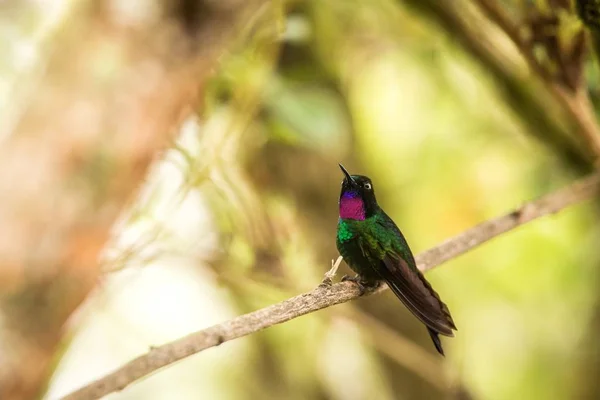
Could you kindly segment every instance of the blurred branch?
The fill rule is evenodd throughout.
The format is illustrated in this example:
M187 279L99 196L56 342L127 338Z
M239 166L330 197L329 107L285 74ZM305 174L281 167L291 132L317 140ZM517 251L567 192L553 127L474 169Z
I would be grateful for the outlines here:
M67 319L95 286L101 273L98 256L110 235L111 226L136 192L149 166L185 117L193 112L197 97L219 57L237 35L239 27L264 0L190 1L140 1L126 12L111 1L75 1L51 37L46 38L38 68L15 85L19 101L7 132L1 132L0 151L0 296L0 398L13 400L33 398L40 394L50 373Z
M546 80L550 80L551 78L549 74L537 60L534 55L529 45L525 42L521 36L518 25L513 22L510 17L498 3L494 0L473 0L487 16L492 21L510 38L527 62L532 70L536 72L541 77Z
M433 386L442 391L446 390L448 385L446 384L440 358L427 351L423 348L386 325L376 318L364 312L357 310L347 310L341 314L343 315L347 314L348 318L358 323L359 326L367 328L368 334L372 336L371 341L372 345L382 353L386 355L400 365L416 374Z
M575 123L579 134L586 145L595 164L600 163L600 129L596 120L594 111L585 86L583 79L579 79L577 87L572 91L563 84L555 79L549 72L535 57L532 46L526 42L520 33L519 26L512 21L509 16L495 0L474 0L491 20L511 39L531 68L545 83L549 91L557 100ZM596 7L596 14L598 9L597 1L592 1ZM599 23L594 19L594 27ZM591 9L589 14L593 14Z
M516 70L515 66L508 63L511 58L505 49L492 41L488 31L482 30L481 15L476 14L462 2L455 0L403 0L422 13L444 30L480 63L495 81L498 89L506 100L505 104L527 125L527 131L545 145L549 146L575 169L583 173L592 171L589 165L594 158L583 146L577 144L562 121L560 110L548 101L547 96L540 95L539 83L525 80ZM502 19L502 25L513 26L509 21ZM516 36L517 28L511 29L511 34ZM473 25L473 20L479 21Z
M63 400L87 400L96 399L122 389L159 369L189 356L231 340L252 334L264 329L316 311L360 297L360 292L354 284L349 282L322 285L311 291L256 311L235 318L189 335L167 344L154 348L149 352L129 362L110 374L66 396ZM505 215L482 223L432 249L420 254L416 257L419 268L423 271L429 270L442 263L458 256L501 234L540 217L557 212L569 206L593 197L600 190L600 174L596 174L530 202ZM387 290L386 285L369 294Z
M600 1L596 0L576 0L575 4L577 13L584 24L589 29L592 40L593 47L596 53L597 61L600 56Z

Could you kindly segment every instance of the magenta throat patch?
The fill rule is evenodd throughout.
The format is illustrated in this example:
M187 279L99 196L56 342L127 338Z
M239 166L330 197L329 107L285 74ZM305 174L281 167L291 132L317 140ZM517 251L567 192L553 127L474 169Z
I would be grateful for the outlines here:
M339 208L339 216L344 219L365 220L365 209L363 200L359 197L357 193L351 192L345 192L340 199Z

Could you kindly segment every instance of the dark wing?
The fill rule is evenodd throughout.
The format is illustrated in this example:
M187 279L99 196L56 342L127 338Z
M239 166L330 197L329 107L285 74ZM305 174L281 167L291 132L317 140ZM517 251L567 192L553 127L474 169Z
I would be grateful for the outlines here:
M456 328L449 311L447 307L440 299L438 295L424 277L419 270L411 268L407 262L400 256L392 252L388 252L381 261L380 268L376 268L376 271L387 284L393 292L415 316L429 328L434 331L446 336L454 336L452 330Z
M441 300L439 296L433 289L429 283L418 269L410 248L404 236L392 219L381 209L382 217L378 222L385 231L393 230L396 245L384 252L379 252L379 268L375 268L380 277L385 281L393 292L416 317L427 326L437 348L440 339L435 340L433 333L439 333L448 336L454 336L452 330L457 330L447 306Z

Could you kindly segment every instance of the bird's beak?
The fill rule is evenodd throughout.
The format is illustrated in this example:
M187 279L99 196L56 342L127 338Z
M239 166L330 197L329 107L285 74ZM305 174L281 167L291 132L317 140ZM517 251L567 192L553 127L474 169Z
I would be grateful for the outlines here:
M349 173L343 166L344 165L339 164L340 169L341 169L345 176L348 181L354 185L356 185L356 183L355 181Z

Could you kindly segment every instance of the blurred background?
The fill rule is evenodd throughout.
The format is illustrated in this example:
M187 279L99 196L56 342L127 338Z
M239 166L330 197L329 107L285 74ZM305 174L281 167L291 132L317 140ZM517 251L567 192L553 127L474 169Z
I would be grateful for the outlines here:
M139 196L123 213L101 258L103 273L91 295L70 319L44 399L57 399L155 346L316 287L336 257L335 238L341 161L351 173L371 176L380 204L399 225L416 254L479 223L569 183L592 168L560 103L547 93L548 84L532 75L517 46L484 12L479 1L297 0L268 2L253 12L199 94L199 105L154 164L141 187ZM600 399L600 348L596 340L600 324L597 205L589 202L523 226L426 274L449 308L459 329L454 339L443 339L447 358L438 357L423 326L388 292L314 313L190 357L106 398L115 399L441 399ZM3 125L9 128L16 87L23 72L36 67L46 36L68 21L70 1L8 1L0 29L0 109L4 109ZM552 45L576 42L583 29L569 1L497 1L504 13L523 26L538 61L553 71ZM593 56L587 52L579 56L592 102L596 100L598 73ZM144 12L143 0L131 4L128 13ZM344 264L337 277L349 272Z

